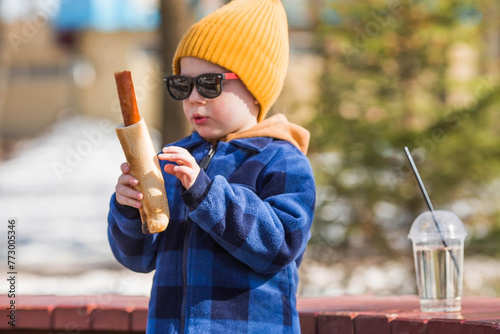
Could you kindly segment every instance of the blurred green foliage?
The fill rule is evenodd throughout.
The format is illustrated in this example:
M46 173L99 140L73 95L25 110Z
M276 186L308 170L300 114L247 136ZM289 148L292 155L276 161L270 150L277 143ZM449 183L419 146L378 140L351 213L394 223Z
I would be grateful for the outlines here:
M498 18L491 14L500 12L500 2L493 0L400 1L396 0L327 0L320 6L317 27L318 48L325 59L316 116L312 122L311 157L318 184L318 204L311 243L315 258L329 261L348 256L357 257L371 255L390 256L409 255L410 244L406 237L413 219L427 208L402 149L407 146L411 151L435 208L455 211L465 223L469 234L467 252L500 256L500 123L499 55L488 43L488 38L500 37Z

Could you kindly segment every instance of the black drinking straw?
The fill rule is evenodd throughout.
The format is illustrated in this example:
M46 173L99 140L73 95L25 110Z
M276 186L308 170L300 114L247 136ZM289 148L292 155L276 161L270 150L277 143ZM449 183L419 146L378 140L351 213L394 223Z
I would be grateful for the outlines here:
M421 191L423 195L427 205L430 211L443 245L444 245L445 249L449 251L451 257L458 275L459 275L459 269L457 261L455 257L448 245L442 233L432 204L425 187L414 162L410 152L406 146L404 148L407 157L412 168L414 174L416 178Z

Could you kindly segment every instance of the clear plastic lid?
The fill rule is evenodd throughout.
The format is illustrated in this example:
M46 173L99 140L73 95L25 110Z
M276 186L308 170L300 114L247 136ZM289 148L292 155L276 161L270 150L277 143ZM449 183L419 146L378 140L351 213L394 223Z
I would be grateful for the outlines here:
M459 217L450 211L438 210L439 211L434 211L437 224L436 223L430 211L422 212L414 221L411 227L408 237L413 240L424 238L434 238L461 239L467 235L463 224ZM438 224L439 226L439 231L437 225Z

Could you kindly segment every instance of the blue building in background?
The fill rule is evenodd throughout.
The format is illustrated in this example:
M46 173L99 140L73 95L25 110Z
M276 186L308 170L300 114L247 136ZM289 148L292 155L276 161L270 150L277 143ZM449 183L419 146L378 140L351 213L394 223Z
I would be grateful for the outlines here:
M70 31L93 30L110 32L119 30L136 31L150 31L158 28L161 21L159 8L161 0L49 0L43 1L21 0L0 0L0 19L8 23L22 19L30 19L34 16L41 16L52 22L58 31ZM313 20L309 0L282 0L287 12L290 28L301 30L310 28ZM198 20L224 4L228 0L177 0L186 2L193 12L195 19Z
M55 19L55 25L58 30L79 30L90 29L104 31L115 31L119 30L142 31L154 30L159 26L161 19L159 11L159 1L151 0L72 0L62 2L60 10ZM312 23L307 0L288 0L283 2L287 13L290 26L301 29L308 28ZM223 4L223 1L217 0L209 1L189 0L189 5L193 8L197 20L206 15Z
M154 30L160 25L160 15L158 9L157 1L121 0L71 0L62 2L59 12L55 18L54 23L57 30L83 30L87 29L103 31L115 31L119 30L142 31L147 31Z

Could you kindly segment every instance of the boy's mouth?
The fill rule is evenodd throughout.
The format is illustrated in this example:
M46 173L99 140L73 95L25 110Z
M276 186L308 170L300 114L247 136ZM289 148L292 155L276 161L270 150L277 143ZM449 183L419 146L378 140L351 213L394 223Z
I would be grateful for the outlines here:
M193 115L193 121L196 125L200 125L206 122L208 119L207 117L200 115Z

